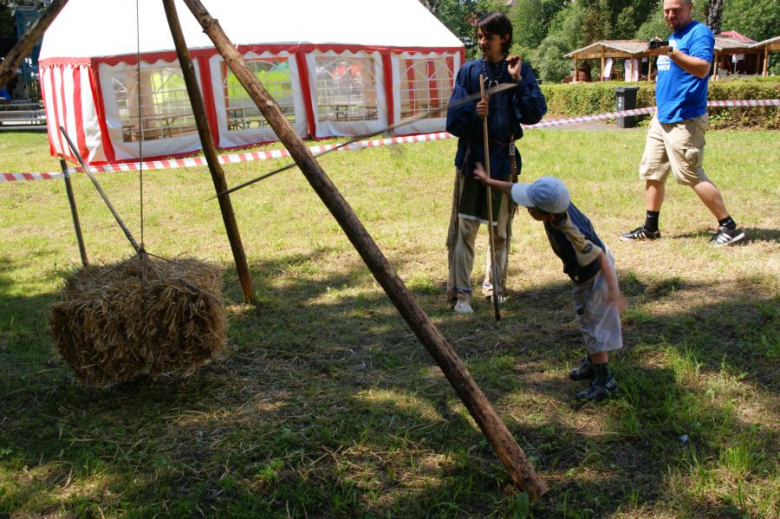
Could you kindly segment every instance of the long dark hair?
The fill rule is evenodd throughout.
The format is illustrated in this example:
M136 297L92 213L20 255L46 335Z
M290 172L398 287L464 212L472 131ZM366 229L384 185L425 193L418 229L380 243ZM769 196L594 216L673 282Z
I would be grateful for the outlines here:
M502 38L508 34L508 40L502 43L502 53L507 54L512 43L513 29L512 25L507 15L499 11L494 11L481 15L477 23L477 28L481 30L484 35L497 35Z

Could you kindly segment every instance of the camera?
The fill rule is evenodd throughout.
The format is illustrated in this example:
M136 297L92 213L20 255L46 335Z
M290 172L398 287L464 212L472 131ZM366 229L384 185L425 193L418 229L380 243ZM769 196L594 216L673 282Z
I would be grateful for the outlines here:
M648 47L649 49L653 49L669 45L669 41L667 40L650 40L648 43Z

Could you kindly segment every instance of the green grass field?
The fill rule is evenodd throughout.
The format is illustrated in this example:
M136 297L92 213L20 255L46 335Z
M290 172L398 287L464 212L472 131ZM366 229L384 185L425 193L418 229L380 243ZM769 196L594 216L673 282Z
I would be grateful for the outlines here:
M626 348L612 359L622 391L609 403L577 409L571 399L582 386L565 378L582 354L582 343L571 307L570 286L539 225L524 212L516 214L509 272L509 299L497 325L488 304L478 300L473 316L453 315L445 310L446 228L449 216L455 142L448 141L330 154L320 162L428 314L447 337L551 489L538 504L528 505L442 374L413 335L299 171L292 170L235 193L232 198L260 304L244 306L217 203L206 168L146 172L144 179L144 242L150 252L166 257L193 256L224 266L230 343L213 361L188 378L143 379L105 389L81 387L53 347L45 316L68 272L80 265L63 181L0 182L0 517L340 517L769 518L778 517L780 424L780 254L780 150L777 132L709 132L705 167L750 239L734 248L714 249L706 244L716 223L690 189L670 184L661 218L662 241L624 244L616 236L642 223L644 186L635 177L644 142L644 130L530 130L520 144L526 181L547 173L562 178L615 255L619 280L630 305L622 321ZM114 263L134 253L87 178L73 177L90 262ZM0 133L0 172L59 171L43 134ZM139 181L135 173L100 174L99 179L115 206L140 241ZM232 186L281 164L266 162L225 166ZM478 240L478 257L484 257L485 230Z

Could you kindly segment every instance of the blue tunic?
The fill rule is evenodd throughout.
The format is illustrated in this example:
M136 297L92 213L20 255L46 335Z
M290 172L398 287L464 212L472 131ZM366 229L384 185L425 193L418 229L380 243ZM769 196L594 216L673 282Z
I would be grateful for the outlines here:
M523 61L520 74L522 79L516 88L491 95L489 101L488 130L490 155L491 177L504 180L510 175L509 143L511 138L520 139L523 133L521 123L528 125L538 123L547 111L546 101L537 83L534 73L528 64ZM475 162L485 163L483 137L483 124L476 112L476 101L447 110L446 130L458 138L458 149L455 160L456 167L461 168L468 148L471 148L470 160L466 167L466 171L473 171ZM487 81L496 81L500 84L511 83L512 79L503 60L495 64L480 59L467 62L458 72L450 103L480 92L479 76L483 73L483 63Z
M675 63L667 56L660 56L657 63L658 73L656 92L657 117L660 122L667 123L674 123L700 116L707 112L707 92L709 75L699 78L685 71ZM670 45L678 52L707 61L711 63L713 58L714 36L708 27L696 21L692 21L685 27L674 32L669 39Z

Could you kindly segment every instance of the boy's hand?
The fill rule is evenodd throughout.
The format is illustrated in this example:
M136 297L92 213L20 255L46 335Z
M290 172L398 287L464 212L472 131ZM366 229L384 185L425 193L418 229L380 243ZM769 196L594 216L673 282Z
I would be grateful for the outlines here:
M508 71L512 77L515 83L519 83L522 79L520 75L521 70L522 66L522 60L520 56L512 55L507 58Z
M627 301L623 295L618 291L609 291L608 293L606 303L616 309L622 315L626 309L628 305Z
M488 116L488 104L489 96L485 96L483 99L476 103L476 109L477 113L480 118L484 118Z
M481 162L476 162L474 171L473 172L473 176L478 180L484 184L487 179L487 174Z

